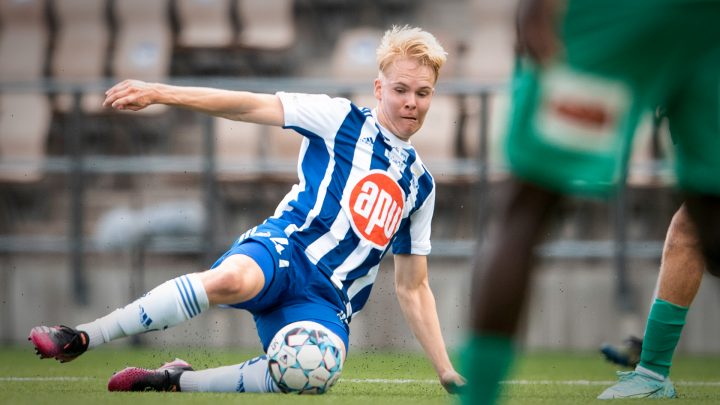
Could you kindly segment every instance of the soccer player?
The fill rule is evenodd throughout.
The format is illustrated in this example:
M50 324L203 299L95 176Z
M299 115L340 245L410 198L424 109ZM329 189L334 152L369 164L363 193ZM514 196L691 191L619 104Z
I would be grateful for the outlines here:
M264 222L242 234L209 270L189 274L167 281L130 304L96 320L72 328L64 326L34 327L29 335L41 357L70 361L89 349L116 339L176 325L219 305L247 310L253 314L264 352L279 329L298 321L314 322L331 336L346 355L350 321L366 304L383 257L393 247L396 291L404 316L435 369L442 387L452 393L465 383L450 362L441 332L434 297L429 285L426 255L430 252L430 228L434 207L435 183L410 141L424 122L446 54L433 35L418 28L404 26L387 30L377 50L378 76L374 81L375 109L357 107L348 100L325 95L289 93L263 94L206 88L181 87L126 79L107 90L104 105L115 109L137 111L154 104L176 106L234 120L290 128L304 137L298 163L299 181ZM143 391L277 392L279 387L269 377L267 355L236 365L197 371L179 359L155 370L127 368L110 380L109 389Z
M674 388L668 378L674 352L680 337L688 310L698 291L702 280L705 264L694 225L687 212L685 206L681 206L672 219L663 248L662 261L656 291L656 297L650 310L643 341L636 341L634 348L640 345L634 371L619 373L621 381L606 390L598 397L602 399L633 397L651 397L655 395L663 395L662 388L667 385L667 391L674 392Z
M697 230L700 246L709 270L717 270L720 263L720 147L720 43L720 27L716 22L720 12L720 1L689 2L682 0L595 1L589 0L522 0L518 9L518 47L526 57L519 61L513 85L513 105L506 144L509 164L514 175L508 199L489 249L478 253L472 291L471 335L463 352L464 373L468 381L462 400L468 404L491 404L497 399L499 382L507 372L514 354L513 339L527 292L528 281L534 266L534 252L550 213L565 194L608 196L624 179L632 137L640 114L658 105L666 105L677 149L676 173L679 187L685 192L685 207ZM674 397L676 392L666 378L649 384L634 373L626 378L655 397ZM641 396L626 391L622 396Z

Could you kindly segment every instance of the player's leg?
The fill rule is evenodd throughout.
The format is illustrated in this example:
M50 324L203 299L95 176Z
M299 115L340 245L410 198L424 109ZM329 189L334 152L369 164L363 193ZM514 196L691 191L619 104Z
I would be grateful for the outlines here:
M268 351L271 342L296 325L298 321L312 321L315 328L322 331L332 339L334 345L344 354L348 339L347 325L337 316L342 312L343 305L329 280L320 273L307 268L302 260L296 259L289 265L295 247L284 238L284 232L274 229L264 229L261 233L268 236L256 236L251 243L241 244L242 251L260 265L264 275L265 285L254 298L238 303L232 303L232 307L250 311L254 316L258 332L264 351ZM223 392L279 392L279 387L271 377L268 366L269 362L267 355L262 355L240 364L196 371L174 367L174 371L163 367L153 370L132 367L115 374L107 387L112 390L136 390ZM297 288L298 280L303 280L304 288ZM277 249L275 243L282 243L283 249ZM231 291L230 296L227 300L237 299ZM235 253L237 249L232 249L227 253ZM219 287L215 291L224 291ZM337 302L328 300L335 298Z
M693 70L689 75L690 79L682 82L681 91L675 110L670 111L670 129L676 143L676 167L679 187L686 193L686 205L689 215L695 223L707 269L713 275L720 276L720 203L720 158L720 73L720 48L715 47L704 55L698 55ZM720 11L720 4L714 4L716 13Z
M670 250L663 258L665 268L678 270L661 276L669 282L658 287L658 299L654 304L648 321L640 364L635 372L621 376L621 381L601 394L600 398L651 397L675 397L675 392L668 378L670 363L684 320L688 305L692 302L701 280L699 273L703 263L713 275L720 267L720 178L716 175L720 170L720 120L718 116L720 109L720 72L717 68L720 64L720 50L714 47L696 53L689 58L698 62L690 65L684 64L678 75L680 83L668 104L670 130L676 145L676 157L678 184L686 193L685 208L674 217L672 226L677 226L677 246L669 245L668 249L680 247L682 253ZM720 5L716 4L695 5L695 9L705 13L720 11ZM656 391L647 388L656 386Z
M667 233L664 245L660 272L658 280L657 296L651 308L648 318L639 362L634 372L621 374L621 380L600 394L599 399L638 397L673 397L675 393L672 383L668 380L673 355L683 329L688 309L695 297L700 286L705 266L696 230L684 205L674 215Z
M517 182L513 185L507 210L502 214L489 252L482 251L474 260L475 270L472 285L471 308L472 312L471 323L473 333L464 350L463 357L463 373L469 381L462 398L465 404L494 403L499 383L509 368L514 352L512 338L514 337L526 294L530 273L534 265L534 250L550 212L559 199L559 195L526 183Z
M108 391L168 391L201 392L274 393L283 392L271 375L268 355L264 354L239 364L194 371L187 362L177 359L153 370L134 367L129 367L114 374L108 384ZM345 349L345 343L341 337L320 323L303 321L290 323L277 332L273 340L282 339L287 331L300 326L324 332L332 341L334 346L341 350L342 355L337 375L341 372ZM337 380L333 380L327 387L328 389Z
M129 367L113 374L108 383L108 391L131 391L214 392L280 392L280 390L269 375L268 370L268 360L266 355L262 355L238 364L195 371L190 364L178 358L156 369L148 369L137 367Z
M271 375L270 360L267 354L263 355L237 365L184 373L180 379L180 386L183 391L210 392L283 392ZM302 321L290 323L276 333L272 341L282 341L285 333L300 326L324 332L331 340L334 346L342 352L339 367L335 374L339 375L344 361L345 345L342 338L325 326L315 322ZM336 380L330 382L325 389L329 389ZM324 367L323 361L317 367Z
M696 296L702 281L705 266L696 229L688 214L687 210L683 204L673 217L665 240L657 289L657 296L651 308L646 328L639 367L651 370L665 377L669 375L671 360L685 322L686 312Z
M674 215L667 233L663 248L661 266L652 308L656 305L660 308L668 303L681 308L689 308L699 289L705 268L705 264L700 247L697 233L684 205ZM643 350L643 340L632 337L625 341L625 346L621 348L609 345L603 347L603 352L610 361L622 366L635 367L640 361L641 354ZM669 356L664 361L669 363L677 342L673 344L660 344L665 350L656 349L657 343L651 343L646 352L647 363L654 363L648 358L649 353L670 350ZM660 322L664 323L677 324L681 328L685 321L671 319L663 320L659 309L652 312L654 318L661 317ZM658 332L649 322L646 332L651 342L655 342L655 335L664 335ZM661 366L661 369L655 370L655 367L649 367L665 376L669 375L669 367Z
M265 249L261 244L247 243L233 248L208 271L181 276L163 283L128 305L94 321L82 324L73 329L65 326L40 326L32 329L29 337L41 358L55 358L63 362L72 360L88 349L119 338L156 330L162 330L188 320L198 315L213 305L237 303L251 299L261 291L265 283L265 276L259 265L250 255L258 249Z

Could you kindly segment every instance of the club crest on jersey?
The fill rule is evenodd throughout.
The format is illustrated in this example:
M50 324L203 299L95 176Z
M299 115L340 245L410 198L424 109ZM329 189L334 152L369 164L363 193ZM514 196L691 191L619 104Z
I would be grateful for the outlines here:
M405 170L407 160L409 156L409 153L403 149L398 147L394 147L389 151L385 150L385 155L401 172Z
M382 249L386 247L397 230L402 218L404 207L404 199L403 192L395 180L382 171L370 171L367 175L355 184L346 202L351 224L357 234L378 248Z

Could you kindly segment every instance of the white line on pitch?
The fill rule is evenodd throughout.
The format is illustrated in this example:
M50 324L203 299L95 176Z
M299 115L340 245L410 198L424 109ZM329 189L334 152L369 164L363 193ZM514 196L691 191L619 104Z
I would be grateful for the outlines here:
M617 381L587 380L507 380L501 382L502 384L513 385L580 385L597 386L612 385ZM437 379L341 379L341 382L350 383L369 384L438 384ZM0 377L0 382L31 382L54 381L85 381L96 380L96 377L71 377ZM703 386L720 387L720 381L680 381L673 382L677 385L682 386Z
M52 381L85 381L97 379L94 377L0 377L0 382L29 382Z
M507 380L501 382L501 384L514 385L584 385L596 386L612 385L618 381L586 380ZM353 383L398 384L437 384L439 380L433 379L341 379L342 382ZM720 386L720 381L675 381L674 384L684 386Z

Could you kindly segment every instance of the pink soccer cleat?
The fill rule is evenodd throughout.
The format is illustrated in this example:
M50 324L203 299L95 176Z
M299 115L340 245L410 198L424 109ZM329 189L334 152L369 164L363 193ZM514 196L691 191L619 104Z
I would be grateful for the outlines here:
M193 370L191 365L183 360L176 358L174 361L166 363L157 369L152 370L135 367L128 367L114 374L110 379L108 383L108 391L168 391L172 392L181 391L179 383L180 377L183 372Z
M79 356L87 350L89 341L88 334L83 331L78 331L72 328L61 325L52 327L44 326L37 326L32 329L28 338L32 342L35 347L36 353L42 358L54 358L62 363L71 361Z

